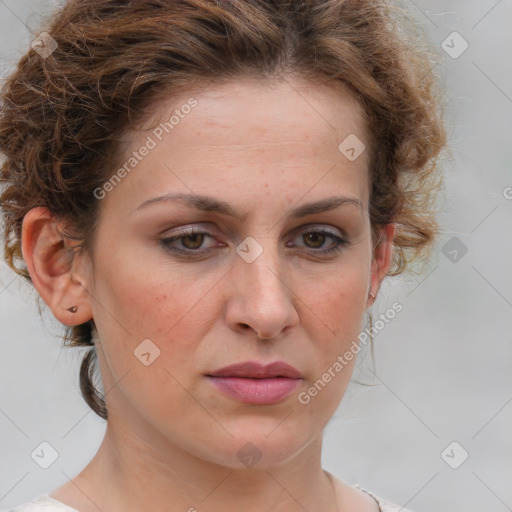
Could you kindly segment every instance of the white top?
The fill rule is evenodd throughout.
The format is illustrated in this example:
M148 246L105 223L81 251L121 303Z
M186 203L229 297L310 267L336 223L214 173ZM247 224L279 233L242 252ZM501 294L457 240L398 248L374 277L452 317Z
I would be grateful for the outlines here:
M0 511L1 512L80 512L75 509L51 497L47 494L42 494L31 501L20 505L15 508L8 511ZM410 510L403 508L376 496L372 493L362 488L356 484L355 487L371 496L378 504L381 512L411 512Z
M70 507L46 494L42 494L30 501L4 512L80 512L75 509Z
M397 505L383 499L377 496L371 492L362 488L356 484L355 487L369 495L377 502L379 506L380 512L411 512L410 510ZM71 512L71 509L65 512Z

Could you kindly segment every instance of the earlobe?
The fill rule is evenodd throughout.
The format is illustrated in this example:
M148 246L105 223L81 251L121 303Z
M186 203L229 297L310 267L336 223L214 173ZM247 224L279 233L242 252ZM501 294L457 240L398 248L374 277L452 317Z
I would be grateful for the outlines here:
M52 216L48 209L43 207L37 207L30 210L24 217L22 231L22 253L34 286L57 320L66 325L77 325L86 322L92 317L88 294L84 286L85 281L74 273L74 262L76 254L63 237L59 228L59 224Z
M371 266L371 277L367 305L368 307L375 301L378 290L383 280L386 276L392 263L393 253L393 242L395 235L396 224L389 224L381 229L379 241L373 251L373 256Z

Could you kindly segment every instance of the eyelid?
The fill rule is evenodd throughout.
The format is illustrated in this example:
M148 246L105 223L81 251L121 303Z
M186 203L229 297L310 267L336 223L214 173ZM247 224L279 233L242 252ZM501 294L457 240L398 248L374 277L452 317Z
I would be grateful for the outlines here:
M199 224L194 224L182 227L179 227L170 229L166 229L160 233L159 232L159 237L168 238L179 236L185 236L189 234L205 233L211 236L217 235L219 230L214 227L211 223L201 223Z
M309 224L304 226L298 227L296 232L299 234L302 234L314 231L318 231L331 234L338 237L346 239L348 236L345 231L339 228L330 225L324 224L315 223Z
M200 223L178 228L171 231L167 229L158 235L164 238L168 238L180 236L185 236L189 234L204 234L211 237L220 236L220 231L214 223ZM313 231L319 231L327 233L346 239L348 236L344 230L333 226L319 223L312 223L306 225L297 227L291 231L292 235L307 233ZM290 232L284 235L283 238L286 238L290 236ZM228 235L233 235L232 230L228 230Z

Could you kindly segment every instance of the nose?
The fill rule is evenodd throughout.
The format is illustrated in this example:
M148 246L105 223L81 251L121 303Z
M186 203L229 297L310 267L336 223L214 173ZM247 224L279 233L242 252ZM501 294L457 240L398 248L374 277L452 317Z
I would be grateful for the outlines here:
M236 255L234 265L231 273L232 281L231 293L228 298L226 316L229 327L239 333L250 330L263 339L271 339L279 337L284 331L297 324L299 320L298 312L294 304L297 297L292 288L292 284L287 281L277 251L273 251L267 247L258 258L250 263Z

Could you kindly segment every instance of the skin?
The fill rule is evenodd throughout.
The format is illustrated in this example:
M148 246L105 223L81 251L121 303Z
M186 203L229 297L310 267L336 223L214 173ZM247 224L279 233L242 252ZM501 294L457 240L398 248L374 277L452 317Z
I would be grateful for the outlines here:
M106 434L98 453L79 475L50 495L81 511L233 511L378 511L377 503L368 496L336 478L336 489L321 465L322 432L343 397L355 362L354 358L308 405L302 405L296 397L315 383L351 345L362 328L363 318L391 263L394 224L381 229L378 247L373 246L368 211L368 150L351 162L337 148L350 133L368 142L361 106L344 86L307 83L295 78L261 81L246 77L216 85L194 95L199 104L99 203L100 220L92 255L70 251L75 242L61 243L61 222L52 220L46 208L36 207L26 215L23 227L23 254L36 288L57 319L67 325L81 324L93 317L100 339L97 348L109 416ZM204 375L234 362L283 360L300 370L304 380L293 395L273 405L248 405L221 394ZM242 220L217 212L205 212L176 201L158 201L136 210L144 201L170 192L212 196L247 214ZM126 148L140 149L154 126L186 102L191 93L161 99L153 106L150 129L126 133ZM360 202L300 218L289 217L290 209L333 196L347 196ZM192 224L211 235L177 240L171 247L207 249L202 256L185 259L162 245L159 241ZM143 339L151 339L161 354L147 367L133 354ZM250 264L234 250L248 236L255 239L264 252ZM256 446L262 458L252 467L246 467L236 454L248 442ZM304 235L323 228L347 241L340 251L322 255L321 250L338 245L329 237ZM76 314L66 310L76 304Z

